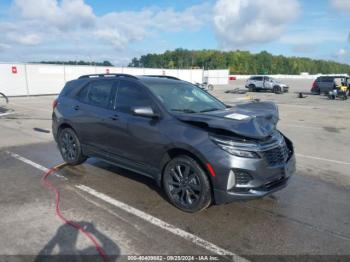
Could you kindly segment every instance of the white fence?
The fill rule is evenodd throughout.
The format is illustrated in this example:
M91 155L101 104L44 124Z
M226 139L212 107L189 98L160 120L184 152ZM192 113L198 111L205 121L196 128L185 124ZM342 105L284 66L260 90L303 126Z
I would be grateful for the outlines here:
M224 85L228 84L229 73L228 70L206 70L205 72L204 70L203 81L206 82L207 82L214 85Z
M0 91L9 96L34 95L55 94L59 93L66 82L70 80L75 79L82 75L88 74L109 73L123 73L135 75L165 75L172 76L194 83L201 83L205 81L215 85L228 84L228 80L229 70L213 70L205 71L201 69L164 69L142 68L114 67L80 66L73 66L38 64L0 64Z
M280 74L276 75L268 75L268 76L279 79L315 79L320 76L322 76L322 74L311 75L307 74L293 75L283 75ZM229 79L247 79L254 75L229 75ZM348 76L348 74L344 74L327 74L327 76L331 76L334 75L336 76L341 75Z

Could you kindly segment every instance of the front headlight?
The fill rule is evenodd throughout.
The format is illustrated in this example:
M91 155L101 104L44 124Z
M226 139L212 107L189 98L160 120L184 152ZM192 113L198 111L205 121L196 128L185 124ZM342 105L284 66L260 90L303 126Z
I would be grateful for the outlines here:
M212 141L225 151L235 156L246 158L260 158L258 154L255 152L249 150L249 148L254 149L252 148L256 148L256 144L247 142L236 142L231 140L227 140L220 138L211 136Z
M259 156L254 152L246 151L235 149L231 147L219 145L219 147L226 151L227 152L231 154L239 157L248 158L259 158Z

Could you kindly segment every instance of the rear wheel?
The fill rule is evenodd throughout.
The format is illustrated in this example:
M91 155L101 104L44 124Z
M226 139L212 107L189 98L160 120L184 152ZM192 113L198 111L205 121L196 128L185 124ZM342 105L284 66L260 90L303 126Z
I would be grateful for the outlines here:
M59 149L63 159L67 164L72 165L78 165L84 162L87 158L87 157L82 154L82 152L81 145L77 136L73 129L69 128L65 128L59 132L58 141L58 143Z
M183 211L192 213L200 211L209 206L211 202L211 188L209 180L205 172L195 160L190 157L184 155L182 156L176 157L169 162L166 166L163 173L163 187L168 198L169 198L170 202Z

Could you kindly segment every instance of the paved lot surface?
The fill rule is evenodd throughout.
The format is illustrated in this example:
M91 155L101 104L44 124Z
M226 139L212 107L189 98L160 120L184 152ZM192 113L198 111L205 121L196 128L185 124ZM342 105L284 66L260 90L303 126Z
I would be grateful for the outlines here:
M340 255L342 260L350 259L350 155L350 101L330 101L322 96L310 96L298 100L296 92L308 92L313 81L288 80L291 87L290 93L281 95L266 93L248 93L252 97L278 102L281 119L278 127L295 142L297 156L297 172L286 189L265 198L247 202L239 202L212 207L200 213L192 215L181 212L166 201L165 197L152 180L95 159L90 159L85 164L75 167L64 167L59 173L67 179L53 177L49 179L61 190L61 208L66 217L81 224L96 237L109 255L138 254L146 255L235 254L253 261L269 261L273 258L260 255L329 255L324 257L310 257L316 260L333 261L332 255ZM90 242L75 230L63 224L55 215L54 196L39 183L43 172L39 169L60 164L62 160L53 141L50 126L52 96L12 98L8 105L0 104L0 211L0 255L30 255L33 259L39 254L97 254ZM228 94L224 92L243 85L243 81L236 81L229 86L217 87L212 93L229 104L241 103L246 99L246 95Z

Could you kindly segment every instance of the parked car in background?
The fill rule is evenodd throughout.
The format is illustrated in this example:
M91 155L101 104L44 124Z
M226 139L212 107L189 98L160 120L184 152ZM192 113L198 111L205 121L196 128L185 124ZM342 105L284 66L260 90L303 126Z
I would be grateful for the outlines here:
M207 207L212 203L220 204L236 200L247 200L268 195L285 187L295 170L295 158L292 142L276 128L279 117L277 106L271 102L251 102L229 106L191 83L171 77L161 76L135 76L123 74L112 74L108 75L87 75L67 83L58 98L53 104L52 125L53 134L64 161L71 166L83 163L89 157L96 157L154 179L164 190L171 203L185 212L197 212Z
M311 91L312 94L319 94L323 93L328 95L330 91L332 91L336 86L341 84L342 82L349 87L350 87L350 78L347 76L343 76L339 75L341 76L321 76L317 77L312 86Z
M251 76L246 82L246 83L245 87L249 89L251 92L263 90L266 91L271 91L275 93L281 93L288 92L289 90L289 86L280 82L277 80L271 77L267 76Z
M208 83L209 82L204 82L202 83L195 83L195 85L202 89L206 91L212 91L214 90L214 86L213 85Z

